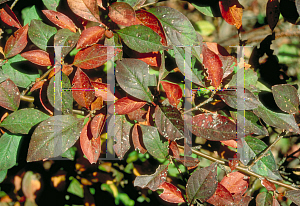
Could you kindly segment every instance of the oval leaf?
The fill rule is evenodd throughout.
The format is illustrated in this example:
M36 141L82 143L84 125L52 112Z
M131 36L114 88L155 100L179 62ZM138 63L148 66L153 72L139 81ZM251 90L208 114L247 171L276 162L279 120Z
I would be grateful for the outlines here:
M299 103L299 99L297 91L297 89L291 85L286 84L282 84L280 85L276 85L272 86L272 92L276 103L279 108L284 111L289 113L294 114L298 112Z
M268 192L262 192L258 194L256 198L256 205L266 206L270 206L273 205L273 200L272 195Z
M222 185L231 193L240 193L243 195L246 191L248 187L248 181L247 181L249 178L243 174L239 172L232 172L230 173L224 177L220 183ZM244 178L247 177L246 179Z
M26 59L35 64L42 66L51 66L52 64L48 53L42 50L30 50L32 51L28 51L21 54L22 57Z
M25 25L25 26L17 30L14 34L10 36L6 42L5 46L4 51L5 58L8 58L14 56L19 53L26 47L28 40L27 41L28 24Z
M0 106L12 111L16 111L18 109L20 102L20 93L18 88L12 80L8 79L7 79L1 83L0 86Z
M160 194L159 197L168 202L174 203L178 203L185 202L185 201L181 192L177 187L170 183L166 182L165 182L158 188L160 189L164 189L163 193Z
M180 98L181 100L183 94L181 88L178 84L171 83L163 81L159 82L162 84L163 88L165 91L170 104L176 108L180 101Z
M73 32L76 33L76 27L72 20L67 16L59 12L51 10L42 10L42 11L49 20L53 23L61 28L65 28L68 29Z
M102 97L104 101L113 101L117 99L112 93L110 89L110 85L108 85L104 83L95 82L91 82L95 90L95 96L98 97Z
M116 2L109 6L109 11L108 15L112 21L119 25L128 26L135 25L136 18L134 9L127 3L125 2Z
M115 113L120 115L125 114L127 114L136 110L144 106L147 102L141 102L135 101L131 99L127 98L129 97L125 97L118 100L114 103L115 111Z
M90 124L91 132L91 133L94 139L95 138L101 138L98 136L100 136L104 128L104 127L106 120L106 115L105 115L101 113L97 115L92 119L92 120Z
M148 102L152 102L153 98L151 93L148 87L151 86L155 86L157 85L156 80L156 76L154 75L150 75L149 72L149 66L144 62L140 60L132 59L127 59L125 58L121 61L117 60L116 65L116 78L118 83L120 84L121 88L129 94L137 98Z
M17 18L13 12L7 4L6 5L4 9L3 7L0 11L0 16L2 21L10 26L15 27L19 29L22 27L22 26Z
M96 22L100 22L99 12L98 8L97 1L93 0L67 0L69 6L74 13L83 18L90 21Z
M266 15L268 24L271 30L273 30L278 22L280 14L279 3L279 1L277 0L268 0L268 2L266 8Z
M16 111L12 113L7 117L4 120L0 125L0 126L5 128L9 130L10 132L15 133L28 134L28 133L32 127L45 120L49 118L49 116L40 111L36 109L30 108L24 108L26 109L21 109Z
M95 92L93 87L88 76L79 68L78 67L72 82L72 93L75 101L80 105L84 107L89 108L95 98Z
M137 124L135 124L132 131L132 140L135 150L138 149L140 153L144 154L148 151L145 148L142 138L142 137L139 125Z
M290 199L296 204L299 205L300 203L300 190L291 190L287 191L285 196Z
M103 36L105 31L105 29L99 26L95 26L93 27L88 28L84 30L83 30L77 43L76 49L79 49L84 48L88 46L90 46L97 43Z
M233 205L234 200L231 194L222 184L218 183L217 189L216 190L213 196L208 199L207 202L213 205L218 205L216 206L225 205Z
M68 29L61 29L55 34L54 39L54 46L62 46L61 51L61 57L64 58L75 46L79 38L79 33L74 33L72 32Z
M231 121L226 117L219 114L205 113L204 114L200 114L193 117L192 120L192 131L190 127L189 128L192 132L194 134L197 136L210 140L215 141L221 141L233 139L236 139L236 124Z
M188 201L192 204L198 199L202 202L203 202L209 199L214 194L216 190L218 185L217 178L217 165L218 164L214 163L209 166L204 168L199 168L195 171L192 174L188 180L186 187L186 193Z
M220 2L219 0L219 5L221 13L222 16L227 23L231 25L235 25L237 29L241 29L240 28L242 25L242 19L243 11L242 7L238 1L239 0L221 0Z
M56 157L60 155L73 146L78 139L81 131L84 126L83 122L84 118L79 120L75 117L71 115L55 115L44 121L40 123L34 131L30 141L27 157L27 161L29 162L41 160Z

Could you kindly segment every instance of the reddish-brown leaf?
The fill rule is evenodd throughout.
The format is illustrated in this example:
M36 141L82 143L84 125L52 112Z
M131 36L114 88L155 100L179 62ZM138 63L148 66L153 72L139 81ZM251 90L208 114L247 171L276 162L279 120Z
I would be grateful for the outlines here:
M235 205L242 206L248 206L250 202L252 199L252 197L248 196L242 196L241 192L233 195Z
M112 31L110 30L105 30L105 36L108 38L112 38L114 35Z
M84 48L88 46L90 46L97 43L102 37L104 35L105 29L99 26L96 26L83 30L77 43L77 44L76 48L79 49Z
M28 40L27 41L28 24L23 27L17 30L14 34L10 36L6 42L4 50L5 58L8 58L16 55L19 53L26 47Z
M266 179L264 178L260 178L261 182L262 185L269 191L276 191L276 188L274 184L270 182Z
M272 206L281 206L278 201L275 197L274 195L273 197L273 201Z
M96 22L100 22L99 9L98 11L97 1L93 0L67 0L69 6L74 13L83 18L90 21Z
M225 141L219 141L225 145L235 148L237 148L237 144L236 140L229 140Z
M197 166L200 161L196 158L191 157L187 156L183 156L185 157L180 157L182 158L178 159L178 162L182 163L184 166L189 167L193 167Z
M17 111L20 103L20 92L18 88L15 84L11 79L7 79L1 83L0 86L0 106L12 111Z
M95 95L96 97L100 97L100 96L102 97L104 101L112 101L118 99L114 96L115 95L111 93L110 86L104 83L96 82L92 82L92 84L95 90Z
M165 91L170 104L175 107L177 108L178 103L179 105L180 99L181 99L183 94L182 91L181 87L177 84L172 83L163 81L159 82L162 84L163 88Z
M178 159L180 158L179 151L177 144L175 141L170 141L169 139L169 149L171 153L170 156L171 154L174 158Z
M137 124L135 124L132 131L132 141L135 149L138 149L140 153L144 154L148 151L145 148L145 147L143 143L141 132L140 126Z
M216 190L213 196L208 199L207 202L215 206L222 206L229 205L233 205L234 200L231 194L222 184L218 183L217 189Z
M75 33L76 33L76 27L73 21L67 16L59 12L51 10L42 10L42 11L49 20L56 25L61 28L66 28Z
M97 44L93 45L93 46L83 49L76 54L74 60L73 64L78 67L82 68L83 69L92 69L98 67L102 65L112 58L112 57L117 54L122 50L118 48L114 50L114 54L107 54L107 47Z
M160 194L159 197L168 202L174 203L178 203L185 202L185 201L181 192L177 187L170 183L166 182L165 182L158 188L160 189L164 189L163 193Z
M53 114L54 109L52 105L50 103L47 97L47 88L49 84L48 82L45 82L42 86L39 93L39 98L42 105L47 112L52 116Z
M161 65L161 56L160 52L156 51L147 53L142 53L136 52L130 49L125 49L126 54L133 58L138 59L145 62L146 63L151 66L158 67Z
M108 15L111 19L114 22L120 25L127 26L135 25L136 19L135 12L133 8L127 3L123 2L116 2L109 6L109 11Z
M62 71L65 75L69 76L73 71L73 69L72 65L64 64L63 63Z
M91 132L93 138L101 138L98 136L100 136L103 130L106 120L106 115L105 115L101 113L97 115L92 119L92 120L90 124Z
M147 111L141 109L137 109L139 110L136 110L127 114L129 119L132 120L136 120L138 122L144 122L146 118L146 115Z
M114 107L115 105L115 113L120 115L127 114L136 110L139 109L144 106L147 102L141 101L135 101L127 97L125 97L120 99L119 99L115 102Z
M224 177L220 183L221 184L231 193L239 193L244 194L248 187L248 181L249 177L239 172L233 172Z
M43 85L47 80L48 79L44 79L42 80L37 82L31 87L30 92L32 92L38 89L41 89Z
M229 166L231 170L232 171L236 169L236 168L239 164L240 155L241 154L238 153L234 154L234 158L228 161Z
M81 132L80 137L80 145L82 150L84 154L92 165L95 162L96 164L101 152L101 138L93 138L89 127L90 125L90 120L89 120L84 127Z
M222 16L227 23L231 25L235 25L238 30L242 25L242 19L243 11L242 7L238 1L239 0L221 0L220 2L219 0L219 5L221 13Z
M19 21L13 12L7 4L6 5L4 9L3 7L0 11L0 16L2 21L10 26L18 28L18 29L22 27Z
M136 11L136 16L139 21L144 25L150 28L155 32L161 37L161 41L162 45L167 46L167 42L165 34L161 24L155 15L144 10L138 10L140 11Z
M268 0L268 1L266 9L266 15L268 24L271 30L273 30L275 27L279 19L280 13L279 5L279 1L277 0Z
M51 66L52 64L52 63L50 59L49 55L46 51L40 50L30 50L32 51L28 51L21 54L22 57L26 59L35 64L42 66Z
M93 87L88 76L79 68L78 67L72 82L72 92L74 100L80 105L84 107L89 108L92 102L94 101L95 97L95 92Z
M95 101L91 104L91 110L100 110L102 108L103 104L103 99L100 95L100 97L97 97Z
M221 83L223 76L222 62L217 54L210 50L206 45L207 44L203 44L202 48L203 60L203 64L207 70L208 75L207 79L210 80L211 80L211 85L217 88Z

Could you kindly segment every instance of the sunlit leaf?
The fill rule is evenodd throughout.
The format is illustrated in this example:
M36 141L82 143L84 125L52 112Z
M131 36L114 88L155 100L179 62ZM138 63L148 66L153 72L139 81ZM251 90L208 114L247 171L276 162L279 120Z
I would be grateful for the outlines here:
M218 164L214 163L209 166L203 168L199 168L195 171L192 174L188 180L186 187L186 193L188 201L193 204L196 200L197 199L198 199L203 202L209 199L215 192L217 188L218 183L217 180L217 165Z
M135 25L136 18L134 9L127 3L123 2L116 2L109 6L109 11L108 15L112 21L119 25L128 26Z
M54 39L54 46L62 46L61 51L61 57L64 58L75 46L79 38L79 35L81 34L72 32L68 29L61 29L55 34Z
M83 18L90 21L96 22L100 22L99 11L97 3L97 1L93 0L67 0L69 6L74 13Z
M93 86L95 89L95 96L98 97L102 97L104 101L112 101L117 99L111 91L110 89L110 85L108 85L104 83L95 82L91 82Z
M47 9L56 11L56 9L58 6L60 2L60 0L42 0Z
M76 33L76 27L73 21L67 16L59 12L51 10L42 10L42 11L49 20L56 25L62 28L66 28L75 33Z
M105 29L99 26L96 26L88 28L84 30L83 30L78 41L77 46L76 44L76 49L84 48L88 46L90 46L97 43L102 37L104 35Z
M84 125L83 122L84 119L80 119L80 120L75 117L71 115L55 115L44 121L40 123L34 131L30 141L27 157L27 161L29 162L41 160L56 157L62 154L68 149L73 146L78 139L81 131Z
M32 127L45 120L49 118L49 116L40 111L36 109L30 108L25 108L16 111L12 113L7 117L4 120L0 125L0 127L3 127L9 130L10 132L15 133L28 134L28 133Z
M222 184L218 183L217 189L216 190L213 196L208 199L207 202L213 205L233 205L234 200L231 194Z
M21 54L22 57L26 59L35 64L42 66L51 66L52 64L51 60L48 53L42 50L32 50L25 52Z
M115 113L120 115L125 114L127 114L136 110L144 106L147 102L135 101L127 97L125 97L118 100L114 103L115 111Z
M18 28L18 29L22 27L22 26L17 18L13 12L7 4L6 3L5 7L0 10L0 16L2 21L10 26L12 26Z
M291 85L286 84L282 84L280 85L276 85L272 86L272 92L276 103L279 108L284 111L292 114L297 113L299 109L298 110L299 104L299 99L297 91L297 89Z
M163 81L159 82L161 83L166 93L168 100L169 98L169 103L176 108L179 103L181 99L183 94L182 91L181 87L177 84L167 82Z
M165 182L158 188L160 189L164 189L163 193L160 194L159 197L168 202L174 203L178 203L185 202L185 201L181 192L177 187L170 183L166 182Z
M248 188L248 182L249 178L243 174L239 172L232 172L230 173L224 177L220 183L222 185L231 193L239 193L244 194Z
M14 56L19 53L26 47L28 40L27 41L28 24L23 27L17 30L14 34L10 36L6 42L5 46L4 51L5 58L8 58Z
M242 7L238 1L239 0L221 0L223 1L219 1L219 5L221 13L222 16L227 23L231 25L235 25L237 29L241 29L240 28L242 25L242 19L243 11Z

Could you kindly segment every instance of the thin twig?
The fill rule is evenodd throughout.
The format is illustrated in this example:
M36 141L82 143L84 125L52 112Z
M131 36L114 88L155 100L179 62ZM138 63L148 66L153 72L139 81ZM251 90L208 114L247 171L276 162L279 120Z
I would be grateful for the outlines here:
M12 10L14 6L15 6L18 1L19 0L15 0L11 6L10 9Z
M20 100L32 103L33 101L34 103L34 97L30 96L20 95Z
M144 5L143 5L140 7L138 8L143 8L148 6L153 5L159 2L152 2Z
M250 171L249 171L247 167L237 166L236 169L237 170L240 172L246 174L244 175L252 176L258 178L265 178L269 181L273 183L291 190L298 190L298 188L294 187L291 185L275 180L271 179L272 178L262 176L254 172ZM226 166L229 167L228 164L228 160L224 160L218 159L206 154L199 151L197 151L193 149L191 149L193 153L197 155L207 159L211 161L216 162L218 163ZM178 149L179 148L183 150L184 150L184 146L178 145Z
M282 132L271 145L270 145L256 158L252 161L250 165L247 166L249 171L252 166L253 166L260 160L264 157L265 157L268 151L270 151L271 148L286 135L286 132Z
M213 97L216 93L216 91L212 91L212 93L210 97L206 100L199 104L197 106L186 111L183 113L185 114L192 111L196 110L202 106L208 103L213 100Z

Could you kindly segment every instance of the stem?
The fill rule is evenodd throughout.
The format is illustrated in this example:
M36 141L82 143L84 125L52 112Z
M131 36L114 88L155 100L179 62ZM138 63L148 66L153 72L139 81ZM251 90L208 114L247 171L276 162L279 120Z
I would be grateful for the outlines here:
M159 2L152 2L141 6L140 8L143 8L148 6L153 5Z
M284 132L282 132L271 145L268 146L258 157L254 159L250 165L248 165L248 170L260 160L264 157L265 157L268 151L279 141L284 137L286 133Z
M244 175L252 176L258 178L265 178L269 181L273 183L291 190L298 190L298 188L294 187L291 185L275 180L271 179L272 178L267 178L256 173L251 171L249 171L247 167L237 166L236 169L237 170L240 172L246 174ZM199 151L197 151L193 149L191 149L193 153L197 155L207 159L211 161L216 162L225 166L229 167L228 164L228 160L224 160L218 159L206 154ZM178 149L179 148L183 150L184 150L184 146L178 145Z
M195 107L188 110L183 113L184 114L185 114L192 111L196 110L200 107L208 103L213 100L213 97L216 93L216 91L212 91L212 93L210 97L201 103L199 104Z
M21 95L20 98L20 100L28 102L32 102L30 103L34 102L34 97L30 96Z
M18 1L19 0L15 0L11 6L10 9L12 10L14 6L15 6Z

